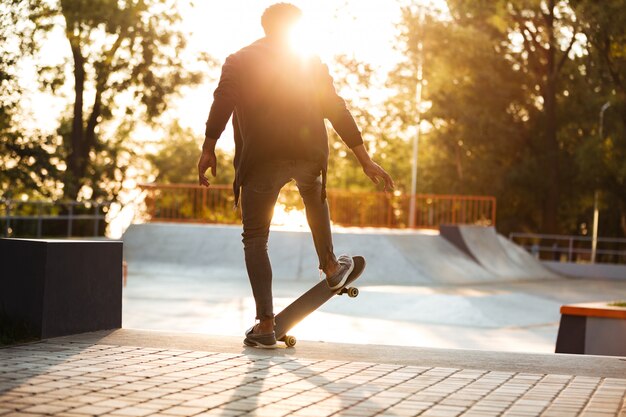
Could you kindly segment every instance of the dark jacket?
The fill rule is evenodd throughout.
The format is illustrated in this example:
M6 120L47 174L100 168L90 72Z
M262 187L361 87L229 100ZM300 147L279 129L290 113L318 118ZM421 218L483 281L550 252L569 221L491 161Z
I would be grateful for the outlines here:
M318 162L323 178L323 200L325 196L326 174L328 159L328 138L324 122L328 118L344 142L351 148L363 143L361 134L343 99L337 94L327 67L317 57L303 58L284 48L267 38L262 38L228 57L223 65L220 81L214 93L214 99L206 125L205 137L215 139L220 137L231 115L234 111L233 123L235 140L235 204L238 204L240 186L245 184L246 176L254 165L274 159L304 159Z

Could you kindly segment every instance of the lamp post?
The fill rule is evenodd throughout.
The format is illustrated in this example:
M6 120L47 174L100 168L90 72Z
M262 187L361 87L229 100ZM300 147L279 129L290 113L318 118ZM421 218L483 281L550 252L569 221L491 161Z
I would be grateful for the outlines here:
M597 189L594 194L594 208L593 221L592 238L592 242L591 263L595 263L596 259L597 249L598 227L599 213L598 203L599 197L599 192ZM603 134L604 114L607 109L611 106L611 102L606 102L601 108L599 115L599 134L600 140L603 140Z
M416 67L417 75L415 101L416 111L416 132L413 138L412 149L412 167L411 194L409 212L409 228L415 228L416 206L417 180L418 164L418 148L421 130L421 111L422 99L423 77L423 32L424 10L423 6L418 6L419 22L420 33L418 33L416 60Z

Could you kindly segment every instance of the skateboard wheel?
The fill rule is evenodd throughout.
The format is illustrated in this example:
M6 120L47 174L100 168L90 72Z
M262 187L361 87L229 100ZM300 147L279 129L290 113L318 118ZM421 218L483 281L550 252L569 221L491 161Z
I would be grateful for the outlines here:
M348 288L347 291L349 297L353 298L358 296L359 292L358 288L352 287L350 288Z
M292 347L296 345L296 338L293 336L285 336L284 338L284 342L287 347Z

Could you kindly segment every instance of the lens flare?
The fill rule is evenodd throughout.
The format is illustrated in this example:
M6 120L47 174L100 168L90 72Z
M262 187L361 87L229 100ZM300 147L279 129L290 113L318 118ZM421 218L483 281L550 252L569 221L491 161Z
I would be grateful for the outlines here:
M315 55L319 55L319 45L317 41L314 28L310 21L304 18L302 18L293 26L290 32L290 43L292 48L300 55L305 57Z

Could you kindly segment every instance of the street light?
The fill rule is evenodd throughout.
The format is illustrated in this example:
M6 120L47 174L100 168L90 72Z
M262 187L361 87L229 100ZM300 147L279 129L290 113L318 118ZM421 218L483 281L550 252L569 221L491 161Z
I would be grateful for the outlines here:
M599 134L601 141L603 138L603 133L604 115L605 111L611 106L611 102L606 102L601 108L599 115Z
M593 219L592 240L592 244L591 263L595 263L597 250L598 227L599 213L598 204L599 196L599 192L597 189L594 194L594 210ZM603 134L604 114L607 109L611 106L611 103L607 101L601 108L599 115L599 135L601 142L603 139Z
M416 61L417 77L415 101L416 109L416 132L413 139L411 194L409 212L409 228L415 228L416 206L417 180L418 162L418 147L421 130L421 115L422 99L423 77L423 33L418 33ZM424 12L424 7L418 6L420 32L423 32Z

